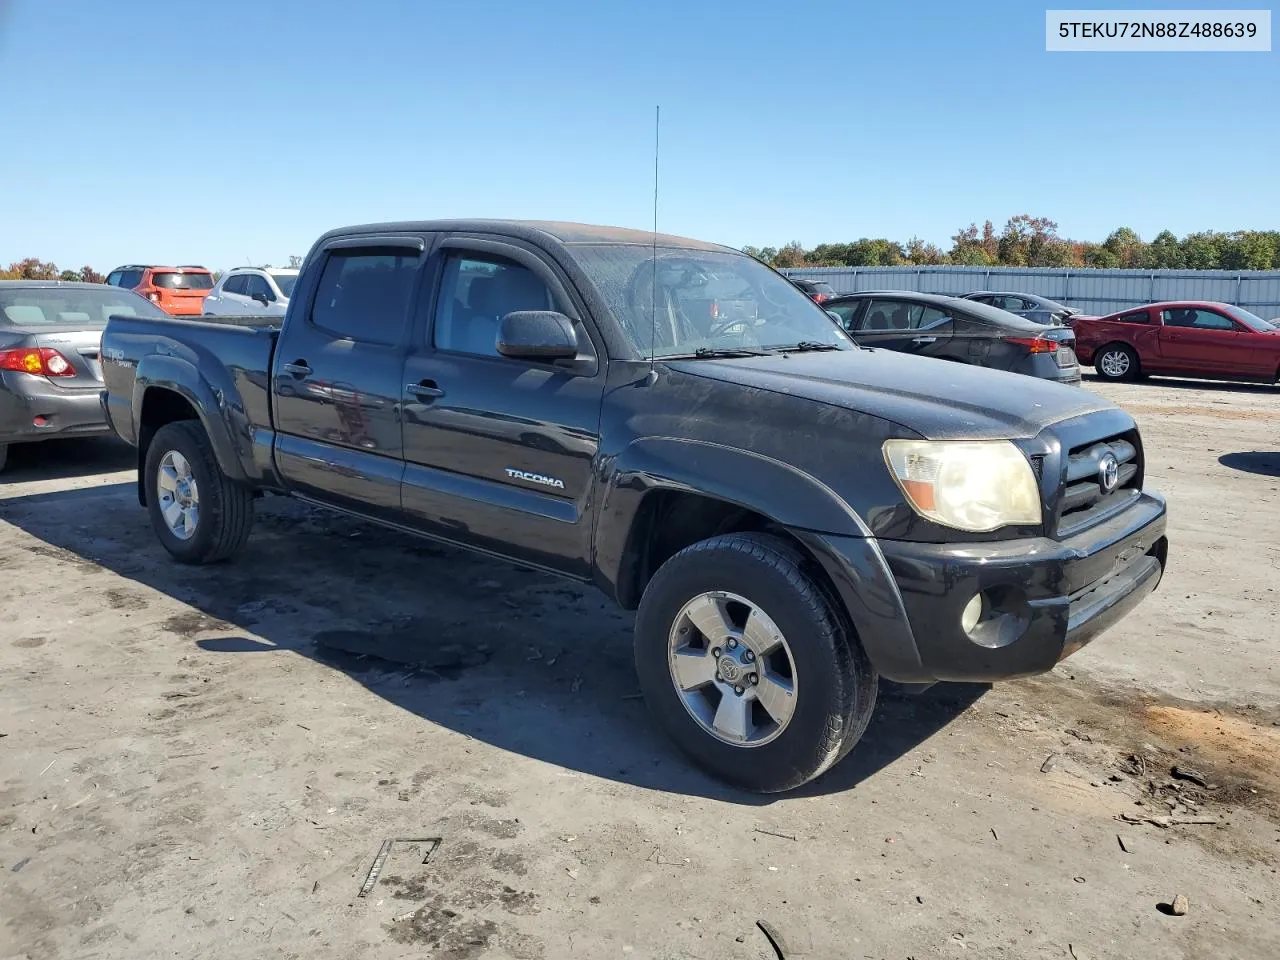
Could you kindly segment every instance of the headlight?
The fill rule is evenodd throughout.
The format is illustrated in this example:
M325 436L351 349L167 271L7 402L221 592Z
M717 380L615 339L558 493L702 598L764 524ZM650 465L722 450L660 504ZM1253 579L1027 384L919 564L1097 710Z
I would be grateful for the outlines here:
M1008 525L1040 524L1042 518L1038 485L1030 463L1022 451L1009 441L937 441L887 440L883 447L885 459L900 488L913 508L922 516L947 526L973 532L990 531Z

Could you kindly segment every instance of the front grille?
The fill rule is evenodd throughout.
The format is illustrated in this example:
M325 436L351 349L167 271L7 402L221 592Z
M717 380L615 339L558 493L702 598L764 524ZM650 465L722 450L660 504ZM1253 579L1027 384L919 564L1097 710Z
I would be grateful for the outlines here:
M1076 532L1117 512L1139 496L1143 477L1143 461L1140 437L1135 430L1083 444L1071 449L1066 461L1064 483L1058 507L1057 533L1061 537ZM1105 488L1103 466L1109 453L1117 463L1114 487L1109 490Z

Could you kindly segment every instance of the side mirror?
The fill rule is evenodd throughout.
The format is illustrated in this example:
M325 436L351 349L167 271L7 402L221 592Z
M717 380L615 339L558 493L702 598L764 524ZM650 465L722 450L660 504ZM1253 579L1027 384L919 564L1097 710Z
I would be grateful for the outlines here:
M265 307L269 302L266 294L259 292L253 294L251 298Z
M577 335L572 321L566 316L558 312L537 310L533 311L515 311L507 314L502 318L496 342L497 351L505 357L549 361L575 358L579 351Z
M840 315L828 309L826 312L829 317L839 325L843 327L844 322Z

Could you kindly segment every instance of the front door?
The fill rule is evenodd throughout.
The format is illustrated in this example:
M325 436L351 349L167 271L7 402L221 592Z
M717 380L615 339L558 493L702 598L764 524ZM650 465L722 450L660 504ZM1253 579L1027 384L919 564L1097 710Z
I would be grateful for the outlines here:
M425 240L421 237L391 237L339 242L318 254L325 262L309 276L303 303L283 328L273 369L277 468L292 489L322 501L368 513L397 516L400 506L400 486L404 468L399 405L402 394L404 359L413 304L424 261Z
M1173 308L1161 310L1160 350L1169 367L1188 372L1219 373L1245 375L1261 371L1252 367L1258 357L1240 349L1245 331L1231 319L1215 311L1198 308Z
M437 252L434 274L441 277L434 303L418 326L417 339L406 361L403 415L406 468L402 498L406 515L427 533L584 578L590 570L592 463L597 451L605 364L560 275L530 250L487 242L469 248L464 240L454 240ZM496 339L502 315L515 310L557 310L574 318L582 348L578 359L556 364L506 358L497 353Z

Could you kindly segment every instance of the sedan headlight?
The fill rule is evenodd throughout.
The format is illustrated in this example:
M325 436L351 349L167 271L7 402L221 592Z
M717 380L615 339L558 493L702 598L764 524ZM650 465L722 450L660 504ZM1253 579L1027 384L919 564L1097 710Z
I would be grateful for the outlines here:
M1009 441L924 441L895 439L886 441L883 448L885 459L898 485L915 511L924 517L946 526L972 532L986 532L1008 525L1040 524L1042 517L1038 484L1029 461L1019 448Z

